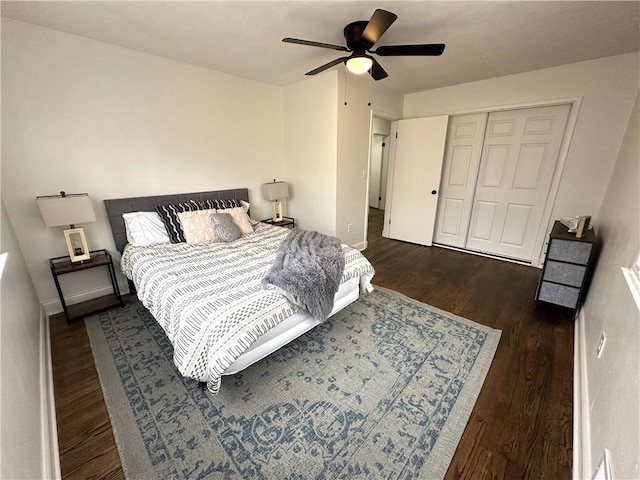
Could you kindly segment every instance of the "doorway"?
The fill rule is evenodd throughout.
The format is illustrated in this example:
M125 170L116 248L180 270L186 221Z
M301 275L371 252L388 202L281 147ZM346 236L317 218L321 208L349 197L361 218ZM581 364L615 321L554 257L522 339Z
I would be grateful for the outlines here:
M388 135L374 134L372 139L370 163L369 196L369 207L384 211L384 206L386 198L386 186L388 162L388 147L389 139Z
M368 209L369 215L368 224L380 230L379 235L381 235L383 226L384 210L386 201L389 155L389 139L392 121L374 116L372 124L371 145L369 164L369 182Z

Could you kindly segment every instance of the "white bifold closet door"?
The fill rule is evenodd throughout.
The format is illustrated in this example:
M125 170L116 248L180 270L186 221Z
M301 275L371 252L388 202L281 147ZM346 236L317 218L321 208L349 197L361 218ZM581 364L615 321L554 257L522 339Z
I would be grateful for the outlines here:
M434 236L435 243L464 248L466 244L469 222L482 148L487 117L487 113L450 117L445 156L441 181Z
M553 178L571 105L558 105L456 117L452 119L445 158L435 236L436 243L527 261L531 261L535 242ZM486 115L486 128L482 128L482 115Z

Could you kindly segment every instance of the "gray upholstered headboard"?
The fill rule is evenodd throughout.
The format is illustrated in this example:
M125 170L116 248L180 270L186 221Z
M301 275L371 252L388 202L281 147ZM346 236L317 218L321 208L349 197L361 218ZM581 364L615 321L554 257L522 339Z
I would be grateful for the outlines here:
M115 199L105 199L104 201L112 232L116 247L118 252L122 252L127 243L125 225L121 214L138 211L155 211L155 207L161 205L166 205L193 200L197 201L235 199L249 201L247 188L193 193L188 193Z

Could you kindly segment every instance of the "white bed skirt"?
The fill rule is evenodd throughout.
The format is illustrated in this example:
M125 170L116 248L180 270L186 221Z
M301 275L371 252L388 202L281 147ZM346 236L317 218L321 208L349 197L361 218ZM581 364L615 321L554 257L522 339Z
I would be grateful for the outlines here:
M298 312L268 331L261 337L244 353L232 364L227 369L222 375L230 375L235 374L267 356L318 325L322 322L303 312ZM360 277L355 277L341 284L335 296L334 307L330 315L330 317L358 299L360 290Z

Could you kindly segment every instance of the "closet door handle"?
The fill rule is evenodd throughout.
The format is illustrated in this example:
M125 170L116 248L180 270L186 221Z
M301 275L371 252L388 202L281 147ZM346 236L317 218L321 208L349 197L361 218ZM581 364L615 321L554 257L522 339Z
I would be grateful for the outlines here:
M431 193L431 194L436 195L437 193L437 191L436 190L432 190Z

